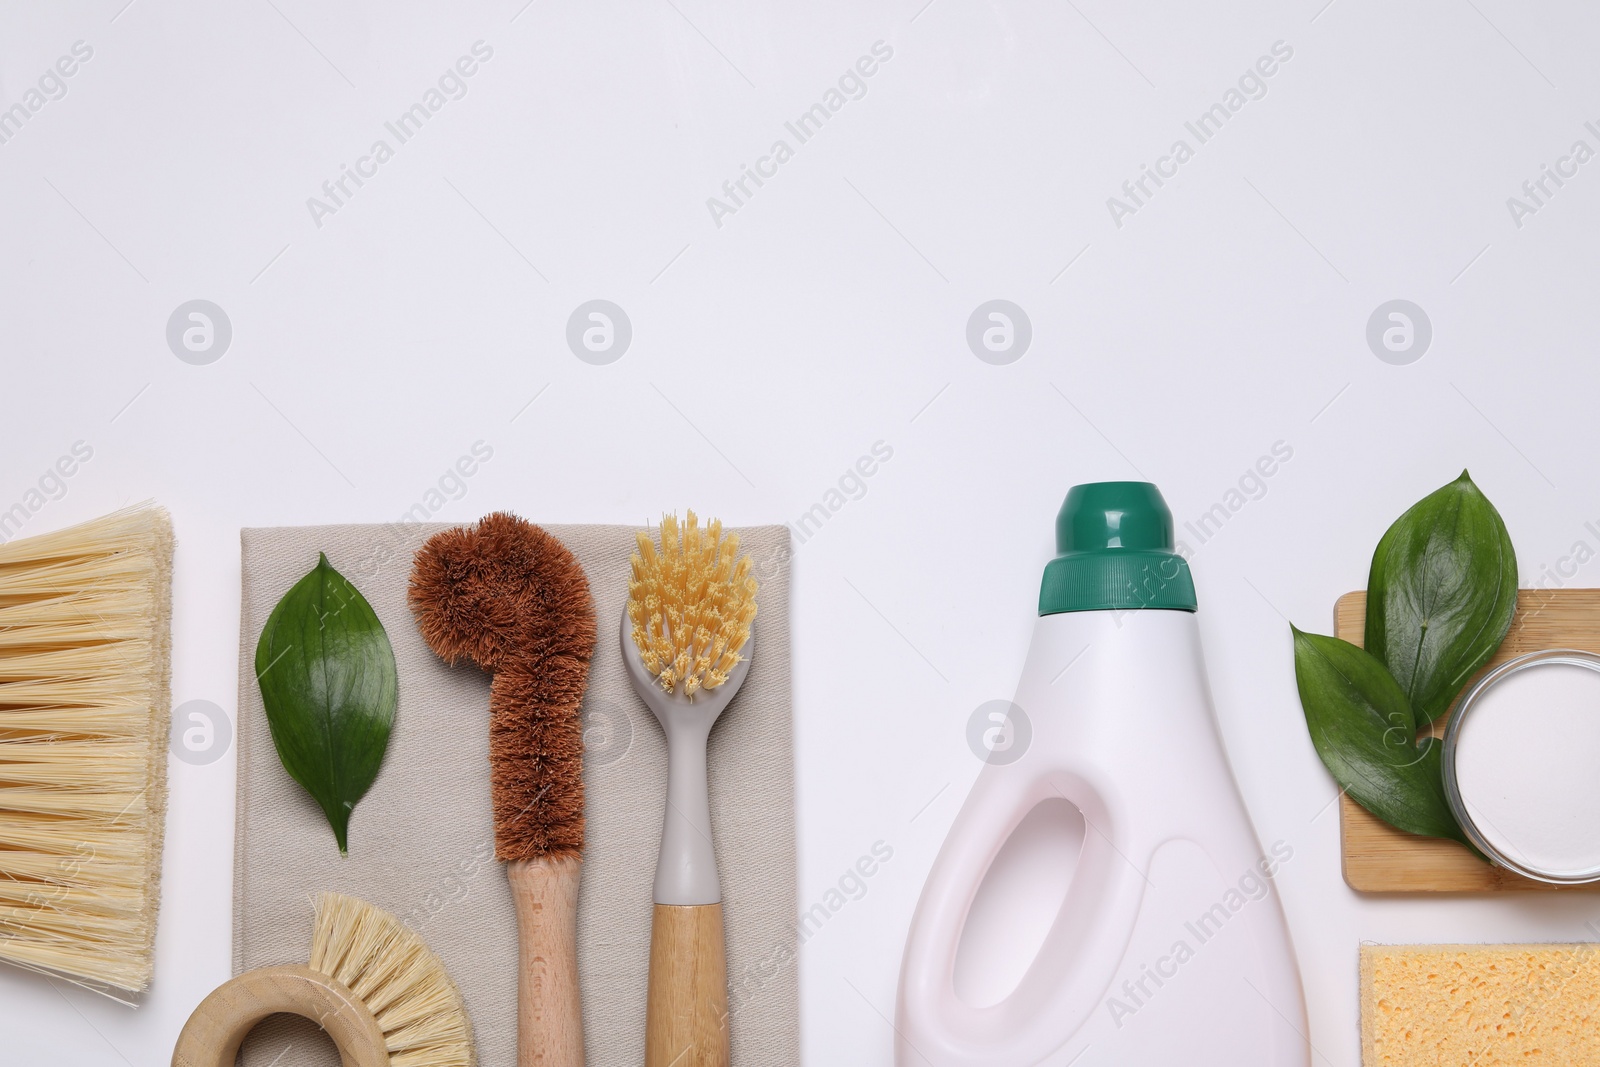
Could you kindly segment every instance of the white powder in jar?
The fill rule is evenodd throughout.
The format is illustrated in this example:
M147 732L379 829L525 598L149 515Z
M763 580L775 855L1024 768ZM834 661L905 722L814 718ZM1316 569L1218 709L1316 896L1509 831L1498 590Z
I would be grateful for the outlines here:
M1460 798L1475 827L1492 846L1525 867L1551 874L1600 873L1600 669L1559 661L1543 661L1507 673L1480 692L1462 720L1456 742L1455 771Z

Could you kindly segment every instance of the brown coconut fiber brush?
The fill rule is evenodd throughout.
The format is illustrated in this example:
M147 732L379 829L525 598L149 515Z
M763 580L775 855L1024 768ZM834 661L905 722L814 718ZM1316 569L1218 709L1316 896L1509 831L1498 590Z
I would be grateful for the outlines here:
M123 510L65 530L0 545L0 959L24 968L55 975L119 999L144 990L151 981L164 819L170 691L170 615L173 536L168 513L152 505Z
M570 550L541 528L508 513L494 513L472 528L456 528L432 536L416 554L408 599L425 641L448 664L469 660L494 673L490 693L490 770L497 859L505 863L517 913L520 949L518 1062L524 1067L581 1067L584 1056L576 953L576 916L584 833L583 748L581 705L596 637L594 608L585 574Z

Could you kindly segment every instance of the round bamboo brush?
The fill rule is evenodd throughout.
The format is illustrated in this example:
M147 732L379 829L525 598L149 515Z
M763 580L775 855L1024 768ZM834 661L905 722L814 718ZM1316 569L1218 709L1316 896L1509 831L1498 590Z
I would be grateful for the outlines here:
M737 534L723 536L720 522L713 520L702 532L691 510L681 530L674 516L663 517L659 552L647 534L639 532L621 633L623 659L635 690L661 723L668 744L668 791L655 883L646 1026L646 1067L726 1067L730 1059L725 948L720 885L712 839L707 778L707 742L711 728L733 698L748 673L757 586L748 556L739 557Z
M117 512L71 528L0 545L0 958L23 968L52 974L119 999L144 990L151 981L164 819L170 698L170 613L173 537L166 511L147 505Z
M233 1067L241 1043L252 1028L271 1013L294 1013L319 1023L335 1042L345 1067L473 1067L476 1059L470 1022L459 993L442 964L417 935L393 915L359 899L332 893L318 895L310 963L267 967L244 973L221 985L201 1002L182 1029L172 1059L172 1067Z
M490 694L490 768L497 858L505 863L519 920L519 1063L525 1067L582 1067L584 1046L577 967L576 920L584 838L583 743L580 711L596 634L593 604L585 574L570 550L541 528L507 513L494 513L472 528L456 528L432 536L416 554L408 598L424 639L448 664L467 659L493 672Z

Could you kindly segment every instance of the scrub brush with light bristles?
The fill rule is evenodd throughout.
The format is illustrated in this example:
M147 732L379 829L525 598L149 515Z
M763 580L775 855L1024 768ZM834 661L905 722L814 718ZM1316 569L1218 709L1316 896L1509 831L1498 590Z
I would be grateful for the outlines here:
M151 981L164 821L169 713L172 526L166 511L147 505L120 511L64 530L0 544L0 958L23 968L58 976L118 999L143 991Z
M172 1061L174 1067L231 1067L246 1033L269 1014L284 1012L306 1017L324 1027L338 1048L345 1067L473 1067L476 1061L471 1025L459 992L441 962L416 934L393 915L359 899L334 893L318 894L310 964L266 967L247 972L219 986L196 1008L180 1034Z
M638 533L627 606L621 621L622 656L636 692L661 722L668 746L668 792L656 877L647 1005L645 1067L726 1067L729 1061L726 967L720 884L713 850L707 779L707 741L713 724L732 700L748 672L757 587L749 556L739 556L739 539L714 520L702 531L692 510L681 528L673 515L662 519L659 550L647 533Z
M684 697L722 686L739 661L756 613L756 580L750 576L751 558L738 556L739 535L722 536L721 521L713 520L702 532L691 509L680 532L675 515L662 518L661 547L659 553L647 532L637 532L638 551L633 556L627 609L632 640L644 665L668 694L681 684Z

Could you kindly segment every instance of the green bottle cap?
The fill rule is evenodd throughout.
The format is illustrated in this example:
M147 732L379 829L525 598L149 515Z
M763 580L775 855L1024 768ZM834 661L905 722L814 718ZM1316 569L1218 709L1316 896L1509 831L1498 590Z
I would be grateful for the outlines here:
M1056 518L1057 557L1045 567L1039 602L1040 615L1086 610L1139 609L1196 610L1195 590L1187 562L1175 552L1172 515L1156 486L1146 482L1099 482L1072 486Z

